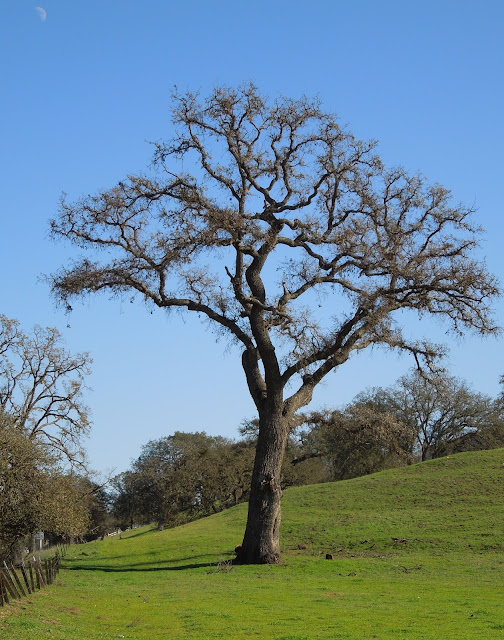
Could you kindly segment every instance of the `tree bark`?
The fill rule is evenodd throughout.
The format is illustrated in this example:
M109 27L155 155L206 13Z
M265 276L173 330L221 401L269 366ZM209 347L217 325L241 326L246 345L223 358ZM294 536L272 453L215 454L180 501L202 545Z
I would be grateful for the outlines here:
M287 424L280 407L269 408L262 411L259 417L259 433L250 493L247 524L242 545L237 548L237 556L235 560L236 564L274 564L280 562L280 554L279 535L281 516L281 502L282 492L280 484L281 469L288 433Z

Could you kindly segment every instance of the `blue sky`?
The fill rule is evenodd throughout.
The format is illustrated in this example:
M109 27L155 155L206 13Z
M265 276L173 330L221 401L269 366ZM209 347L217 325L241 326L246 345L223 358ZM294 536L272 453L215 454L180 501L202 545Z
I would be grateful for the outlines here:
M450 188L457 200L478 207L477 221L487 230L482 250L491 271L504 281L503 250L504 46L504 3L499 0L354 1L350 2L261 0L255 2L130 0L40 0L47 18L26 0L4 0L0 28L0 149L0 233L1 313L19 319L26 330L36 324L59 327L71 351L90 351L95 360L88 398L95 422L88 446L92 467L124 471L146 441L181 430L199 430L234 437L241 420L254 416L237 355L191 318L149 313L142 307L100 298L78 306L69 318L56 309L40 276L54 271L72 255L71 248L48 240L48 220L55 214L62 191L75 198L113 184L128 173L146 169L153 153L148 141L170 137L169 109L171 88L198 89L204 94L214 85L254 81L265 94L319 95L326 109L335 112L357 137L380 139L380 153L388 165L402 165ZM329 378L315 396L313 406L344 404L365 387L390 384L412 364L390 353L376 352L357 356ZM450 372L467 379L478 391L496 395L504 368L502 339L482 341L470 335L463 341L451 340ZM442 326L425 320L421 329L438 340L445 338ZM504 318L503 300L496 302L496 318Z

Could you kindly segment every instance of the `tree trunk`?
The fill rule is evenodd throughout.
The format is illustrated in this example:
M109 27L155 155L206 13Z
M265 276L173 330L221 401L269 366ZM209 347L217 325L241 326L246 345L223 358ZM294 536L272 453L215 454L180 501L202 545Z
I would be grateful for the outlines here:
M282 414L281 408L265 410L259 418L259 433L250 493L247 524L242 545L236 549L237 555L235 562L239 564L274 564L280 561L279 533L281 516L281 504L282 491L280 485L281 470L288 433L286 422Z

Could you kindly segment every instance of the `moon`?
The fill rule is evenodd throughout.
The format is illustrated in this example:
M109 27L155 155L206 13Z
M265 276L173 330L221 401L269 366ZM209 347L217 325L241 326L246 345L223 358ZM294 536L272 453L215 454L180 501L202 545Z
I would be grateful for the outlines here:
M35 9L37 12L39 16L41 21L45 21L46 19L46 11L41 7L36 6Z

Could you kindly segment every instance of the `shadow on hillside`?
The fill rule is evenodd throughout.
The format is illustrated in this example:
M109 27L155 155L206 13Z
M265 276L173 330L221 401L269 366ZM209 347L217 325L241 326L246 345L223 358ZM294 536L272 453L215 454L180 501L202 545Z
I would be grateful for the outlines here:
M190 569L214 567L218 565L218 561L208 562L186 562L209 556L198 555L170 560L170 564L174 564L176 566L154 566L150 563L144 562L145 563L127 564L116 566L104 565L90 561L85 563L80 564L80 559L72 562L71 566L66 565L64 569L73 570L116 572L141 572L164 571L177 571ZM185 564L176 564L180 562Z
M207 567L215 567L218 563L213 562L211 563L197 563L165 567L142 567L144 568L129 566L113 567L100 565L86 566L78 566L68 567L69 570L92 571L115 572L143 572L166 571L174 571L192 569Z
M140 531L136 532L130 534L129 531L124 532L120 535L124 536L120 539L125 540L126 540L130 539L157 532L157 530L154 526L154 528L151 528L144 531Z

